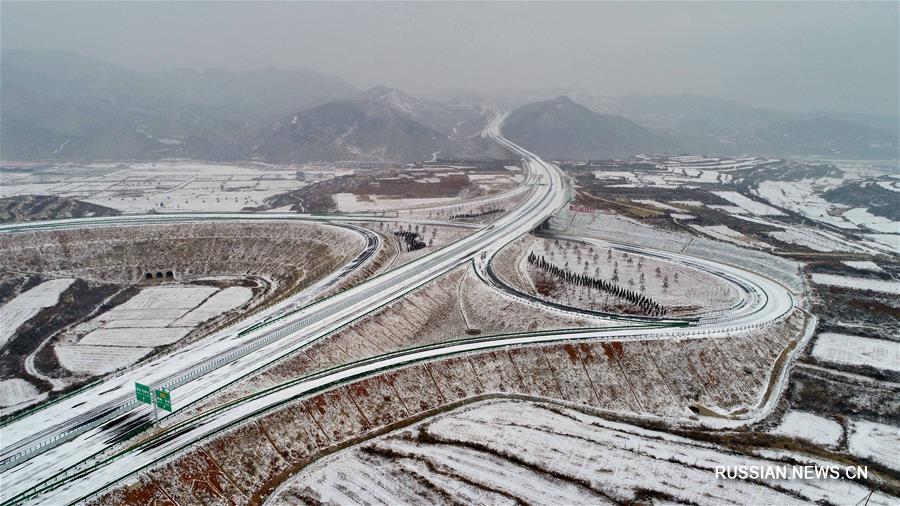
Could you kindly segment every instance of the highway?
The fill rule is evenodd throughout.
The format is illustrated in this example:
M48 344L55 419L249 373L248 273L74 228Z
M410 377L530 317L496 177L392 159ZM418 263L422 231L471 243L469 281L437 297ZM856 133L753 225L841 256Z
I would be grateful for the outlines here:
M165 357L161 357L127 373L112 378L0 429L3 448L2 459L7 466L23 452L29 452L29 458L2 472L3 485L0 497L4 500L62 470L69 468L86 456L103 450L127 429L138 423L150 408L134 402L134 384L137 380L154 388L165 387L170 388L176 408L207 396L224 385L292 352L401 296L470 259L482 251L528 232L565 204L561 175L558 169L538 159L528 160L530 193L527 199L485 228L442 249L294 313L274 323L240 335L238 331L254 322L245 322ZM151 223L178 219L162 215L151 215ZM97 419L104 420L103 424L78 433ZM43 447L69 440L42 453Z
M75 465L114 446L126 432L148 420L150 406L133 404L133 382L174 386L172 395L177 409L214 393L217 389L290 353L399 297L465 262L493 257L504 244L533 229L565 204L567 192L559 169L502 137L499 118L489 132L495 140L523 158L528 168L527 184L531 189L527 199L485 228L442 249L252 331L237 333L254 322L245 322L166 357L162 357L135 370L109 380L0 429L5 460L24 447L84 427L88 418L105 414L110 418L103 424L73 435L72 439L0 473L3 485L0 497L5 503L41 484L50 488L39 495L27 497L29 502L59 504L76 501L221 430L289 400L384 369L455 354L503 346L576 339L659 339L703 337L727 337L734 332L771 324L790 313L796 303L786 288L769 278L736 267L666 252L651 253L704 268L744 287L747 297L732 310L700 320L688 329L649 322L641 326L572 330L508 336L489 336L399 352L347 365L343 368L293 382L240 403L187 420L184 426L168 427L154 444L88 462L84 474L73 473Z

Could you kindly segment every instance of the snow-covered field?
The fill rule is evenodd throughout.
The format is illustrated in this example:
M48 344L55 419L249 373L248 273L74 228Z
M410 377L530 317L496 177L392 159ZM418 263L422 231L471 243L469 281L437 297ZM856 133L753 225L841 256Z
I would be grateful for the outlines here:
M20 294L12 300L0 307L0 349L4 346L20 326L38 313L41 309L58 304L60 294L68 288L75 280L70 278L46 281Z
M866 487L844 480L759 479L754 481L716 477L716 466L790 466L785 462L740 455L714 445L607 420L567 408L520 401L500 400L478 403L443 414L353 448L324 458L285 481L270 497L269 504L281 505L323 501L341 504L396 504L410 502L442 503L448 495L470 504L603 504L640 502L643 497L660 498L660 503L727 504L800 504L818 501L839 504L855 504L870 495ZM869 504L896 504L897 499L877 492L869 500Z
M840 238L833 234L817 230L790 226L786 226L780 231L768 232L768 235L780 241L790 244L794 244L808 248L817 251L827 252L842 251L859 251L857 247Z
M817 336L811 356L821 360L840 364L859 365L865 365L889 371L900 372L900 343L858 336L832 333L822 333Z
M662 210L678 212L682 212L684 209L679 208L663 203L649 199L635 199L634 202L635 202L652 206Z
M830 203L822 198L819 193L838 186L842 183L843 179L831 178L821 178L817 179L806 179L799 181L763 181L756 190L759 195L774 205L796 212L814 220L845 229L857 229L856 225L840 216L839 211L847 207Z
M894 254L900 254L900 235L896 234L864 234L865 238L888 247Z
M732 191L716 191L712 193L730 202L754 215L761 216L777 216L785 214L779 210L767 205L751 199L739 193Z
M220 212L238 211L247 206L258 206L268 197L300 188L309 183L298 177L297 168L257 164L234 165L187 161L161 161L141 163L100 163L85 165L63 164L27 172L4 174L4 196L36 194L75 198L129 212L140 213L153 209L162 212L185 212L189 211Z
M796 411L789 411L778 426L771 433L807 440L816 444L827 446L833 446L838 443L843 433L841 425L835 421L815 415L811 413Z
M724 225L710 226L691 225L692 228L700 232L722 241L729 242L739 245L755 245L766 247L769 246L730 228Z
M351 193L339 193L331 195L340 212L364 212L405 209L429 205L439 205L459 201L457 197L423 198L387 198L374 195L368 195L362 196Z
M868 458L880 463L892 469L900 471L900 428L888 425L866 421L853 421L851 425L851 429L848 441L848 447L851 454L864 458Z
M715 240L694 237L685 233L675 232L648 227L637 221L617 215L605 213L587 213L562 211L549 220L549 226L556 232L600 238L637 246L643 246L675 252L682 252L703 258L741 267L749 268L778 280L799 292L803 290L803 283L798 274L798 264L793 261L767 253ZM746 217L752 220L759 218Z
M246 303L251 300L253 294L251 289L244 287L229 287L215 294L200 305L175 321L173 325L177 327L185 326L190 327L196 326L205 321Z
M0 380L0 407L6 408L33 401L41 395L35 386L23 379L17 378Z
M843 217L856 225L871 229L876 232L885 233L891 233L895 234L900 233L900 222L892 221L887 218L873 215L865 208L855 208L843 213Z
M843 264L855 269L862 270L877 272L884 272L884 270L874 262L870 261L842 261Z
M817 284L841 287L862 290L871 290L896 295L900 295L900 282L864 278L829 274L817 273L812 273L812 281Z
M230 287L222 290L209 286L185 285L165 285L145 288L139 293L124 303L92 319L73 328L63 342L54 348L62 366L76 373L102 374L129 365L149 353L153 348L174 343L185 337L198 325L245 303L252 299L252 290L245 287Z
M527 257L530 252L556 266L576 273L610 281L622 287L641 293L668 308L682 308L690 313L725 309L740 302L740 289L735 285L724 281L698 269L648 256L629 254L614 247L586 246L567 241L555 241L540 239L532 243L531 250L522 253ZM552 296L555 302L600 310L608 301L604 294L576 288L554 292ZM540 275L537 269L526 269L534 284Z
M624 184L612 186L627 187L683 188L695 188L704 185L730 184L733 180L733 176L730 172L736 169L749 168L773 161L760 158L741 158L735 159L723 158L692 157L688 160L683 160L679 157L657 158L650 159L645 157L645 160L655 164L656 170L621 171L613 170L597 170L593 172L595 178L612 182L623 180Z
M79 345L59 345L54 348L57 357L61 365L69 371L94 375L104 374L129 365L135 362L153 350L148 347L126 346L98 346L77 344Z

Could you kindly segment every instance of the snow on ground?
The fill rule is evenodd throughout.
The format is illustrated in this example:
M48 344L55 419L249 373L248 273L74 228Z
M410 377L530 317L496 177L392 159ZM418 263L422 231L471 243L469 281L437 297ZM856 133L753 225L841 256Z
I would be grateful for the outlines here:
M874 262L870 261L842 261L843 264L852 268L860 270L864 270L876 272L884 272L884 270Z
M856 225L871 229L876 232L887 233L900 233L900 222L892 221L887 218L873 215L868 212L867 208L854 208L844 213L843 217Z
M171 344L183 338L192 329L188 327L173 328L167 327L158 328L146 327L127 327L125 328L103 328L90 332L79 342L78 346L96 345L101 346L143 346L156 347Z
M890 234L864 234L865 238L888 247L896 254L900 254L900 235Z
M679 200L677 201L670 201L670 203L680 205L692 207L704 207L704 203L699 201L693 200Z
M455 197L427 198L386 198L373 195L366 195L364 196L351 193L339 193L331 195L340 212L365 212L400 209L406 209L420 206L445 204L461 200Z
M500 399L462 407L318 460L281 484L270 497L270 505L295 504L302 502L334 501L341 504L395 504L411 502L440 502L449 495L466 503L603 504L644 502L642 497L660 497L659 504L807 504L813 502L852 504L865 500L871 491L861 485L845 480L809 480L760 478L754 481L716 477L716 466L785 466L791 469L788 461L742 455L711 444L607 420L564 407ZM869 498L869 504L896 504L897 499L877 492Z
M858 336L833 333L823 333L818 335L811 355L818 359L839 364L860 365L866 365L885 370L900 372L900 345L895 342Z
M94 375L104 374L132 364L151 352L153 348L143 347L101 346L79 345L58 345L54 348L60 364L69 371Z
M806 179L799 181L764 181L758 186L757 193L765 199L775 205L801 214L811 219L845 229L857 229L856 225L840 216L837 216L833 213L846 208L824 200L819 194L832 188L839 186L844 180L835 178L819 178L817 179Z
M830 252L837 251L860 252L871 254L878 254L883 253L884 248L865 241L861 242L848 240L839 234L834 232L808 227L802 227L746 215L734 215L735 218L766 226L774 227L782 229L767 234L780 241L790 244L796 244L817 251Z
M750 213L747 210L737 206L717 205L708 205L709 208L725 212L731 214L746 214Z
M196 326L205 321L246 303L252 299L253 293L251 289L246 287L229 287L215 294L198 307L183 316L174 322L173 325L178 327L183 326Z
M848 440L848 448L851 454L876 461L894 470L900 470L900 428L879 423L864 421L852 421L851 430Z
M684 210L667 204L652 200L648 199L635 199L634 202L652 206L660 209L670 211L681 212Z
M804 290L804 284L798 274L798 263L768 253L710 239L695 237L685 233L675 232L649 227L636 220L628 219L618 215L603 213L583 213L563 210L550 219L549 224L551 230L569 234L600 238L637 246L645 246L680 253L685 253L707 259L754 270L776 279L789 286L798 293ZM768 223L758 218L737 215L735 216L750 221Z
M835 421L806 412L796 411L789 411L778 426L771 433L807 440L816 444L827 446L833 446L838 443L843 433L841 425Z
M126 302L73 329L76 338L68 339L54 347L62 365L71 371L96 374L108 372L130 364L149 353L153 348L174 343L182 339L200 324L245 303L252 298L252 290L245 287L232 287L222 290L209 286L187 285L165 285L145 288Z
M527 258L529 251L560 268L610 281L622 287L636 291L671 309L686 310L690 312L723 310L741 301L741 291L737 286L699 269L679 263L662 260L657 257L629 254L615 247L594 245L588 246L566 241L555 241L540 239L532 243L530 250L521 254ZM550 295L555 302L600 310L608 310L607 305L610 301L606 294L568 285L562 285ZM527 271L533 282L543 276L538 269L530 267ZM613 282L614 273L618 274L618 279Z
M29 382L23 379L18 378L0 380L0 407L9 407L28 402L40 397L40 392Z
M690 225L690 227L702 233L710 236L716 239L740 245L754 245L767 246L767 245L747 236L724 225L708 226Z
M74 198L128 212L146 212L152 209L163 212L203 211L208 212L234 212L248 206L258 206L268 197L300 188L309 183L299 178L297 168L258 164L234 165L177 160L141 163L99 163L82 165L60 164L27 172L4 175L4 196L40 194Z
M753 200L735 191L716 191L712 193L740 207L757 216L775 216L784 215L781 211L765 204Z
M900 295L900 282L864 278L820 273L812 273L812 281L817 284L842 287L861 290L871 290L896 295Z
M4 346L22 324L29 320L44 308L53 306L58 303L60 294L68 288L75 280L68 278L64 279L56 279L44 282L20 294L6 304L0 307L0 349Z

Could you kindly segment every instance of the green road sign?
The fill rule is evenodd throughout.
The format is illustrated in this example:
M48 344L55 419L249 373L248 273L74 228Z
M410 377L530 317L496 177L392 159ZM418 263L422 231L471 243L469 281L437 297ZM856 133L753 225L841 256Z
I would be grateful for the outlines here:
M166 390L162 390L156 389L156 405L160 408L172 412L170 393Z
M150 404L152 403L152 397L150 387L139 383L135 383L136 398L138 402Z

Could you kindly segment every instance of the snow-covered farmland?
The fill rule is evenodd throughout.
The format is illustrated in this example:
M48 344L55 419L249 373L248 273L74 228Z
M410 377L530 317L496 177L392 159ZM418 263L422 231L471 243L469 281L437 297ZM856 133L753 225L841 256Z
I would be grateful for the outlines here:
M870 229L875 232L884 233L891 233L895 234L900 233L900 222L892 221L887 218L873 215L865 208L854 208L844 212L842 216L856 225Z
M900 234L865 234L864 237L869 240L887 247L893 254L900 254Z
M807 481L794 479L724 480L715 476L716 466L789 466L788 462L747 456L710 444L600 418L564 407L519 401L497 400L460 408L322 459L285 481L272 495L269 503L278 505L302 502L370 503L391 504L422 501L439 502L448 494L469 503L602 504L635 502L646 495L666 498L665 503L724 504L799 504L819 501L850 505L869 496L867 487L842 480ZM871 504L893 504L898 499L876 492L869 500Z
M132 364L152 351L152 348L143 347L97 346L77 344L79 345L59 345L54 348L60 364L66 369L73 372L94 375L104 374Z
M421 198L391 198L381 197L374 195L359 195L351 193L339 193L331 195L340 212L364 212L381 211L413 208L423 206L447 204L460 200L455 197Z
M874 262L870 261L842 261L843 264L854 269L861 270L876 272L885 272L879 265Z
M198 307L181 317L172 324L177 327L186 326L194 326L244 304L251 300L253 294L251 289L244 287L228 287L209 298Z
M480 396L503 393L562 400L601 409L657 415L684 420L693 416L690 406L706 407L725 416L743 417L764 403L774 364L789 343L797 338L807 322L798 311L775 326L731 333L727 336L679 340L643 340L615 342L600 340L502 348L416 363L290 402L214 436L170 460L142 471L140 480L107 493L98 504L121 504L128 497L161 498L160 489L180 503L204 502L210 491L204 476L221 483L240 483L245 496L258 493L267 494L271 486L327 451L422 412ZM324 340L285 361L242 381L241 391L216 395L220 403L314 371L353 359L350 354L370 355L409 345L392 340L401 324L408 329L434 328L431 339L446 339L449 334L428 322L475 320L470 325L493 318L494 325L529 325L522 317L511 318L513 305L485 304L475 300L461 315L450 301L459 288L458 277L428 295L406 305L403 315L376 314L346 329L346 341ZM557 459L561 453L536 449L511 454L517 458ZM642 452L656 447L656 442L631 440L628 447ZM173 422L209 409L198 405L174 416ZM515 406L504 406L510 416L530 417ZM669 452L641 461L665 464ZM629 467L613 479L626 479L633 473ZM555 418L547 418L547 427L562 428ZM503 419L497 424L478 423L489 429L505 426ZM571 444L586 446L580 439L563 436ZM694 455L690 452L682 461L694 465ZM375 330L384 334L376 342L370 338ZM651 469L667 474L679 468ZM524 429L513 425L510 438ZM710 481L709 469L702 470L703 480ZM536 312L531 306L521 304L527 311Z
M784 226L784 230L769 232L768 235L784 243L793 244L808 248L815 251L827 252L842 251L858 251L858 248L835 236L822 231L797 227L792 227Z
M900 343L858 336L833 333L822 333L817 336L812 352L812 356L820 360L841 364L869 366L888 371L900 372Z
M672 206L668 204L662 203L654 200L648 199L635 199L634 202L635 202L652 206L662 210L678 212L682 212L683 209Z
M767 205L751 199L739 193L732 191L715 191L714 194L757 216L777 216L785 214L779 210Z
M774 205L804 215L811 219L844 229L857 229L855 224L843 218L837 212L847 207L831 203L818 196L820 192L839 186L843 180L834 178L820 178L789 182L781 181L765 181L760 184L757 190L758 194Z
M798 411L789 411L778 426L771 433L807 440L816 444L827 446L833 446L838 443L843 433L841 425L835 421L810 413Z
M848 448L851 454L876 461L892 469L900 471L900 428L888 425L866 421L853 421L851 425L850 434L848 440Z
M692 228L702 233L722 241L729 242L739 245L754 245L766 248L768 245L745 235L724 225L708 226L691 225Z
M12 300L0 307L0 349L4 346L20 326L38 313L41 309L56 305L62 292L67 289L76 280L69 278L46 281L18 295Z
M172 344L184 338L198 325L244 304L252 298L252 290L245 287L231 287L223 290L210 286L184 285L149 286L124 303L72 329L63 343L56 345L55 350L61 364L70 371L78 373L97 374L109 372L130 364L151 352L153 348Z
M871 290L896 295L900 295L900 282L838 275L819 273L812 273L812 281L817 284L841 287L859 290Z
M41 395L36 387L26 380L18 378L0 380L0 407L5 408L13 407L21 404L33 402ZM6 410L0 410L1 414Z
M268 197L300 188L307 184L298 173L297 168L258 164L233 165L188 161L161 161L142 163L100 163L85 165L61 164L26 172L4 174L4 196L39 194L74 198L128 212L141 213L150 210L165 212L201 211L206 212L233 212L249 206L258 206Z

